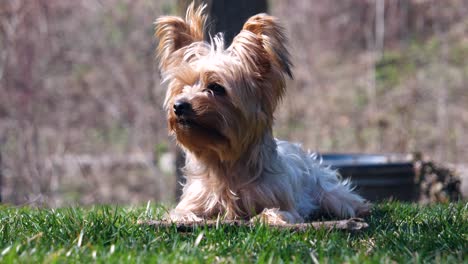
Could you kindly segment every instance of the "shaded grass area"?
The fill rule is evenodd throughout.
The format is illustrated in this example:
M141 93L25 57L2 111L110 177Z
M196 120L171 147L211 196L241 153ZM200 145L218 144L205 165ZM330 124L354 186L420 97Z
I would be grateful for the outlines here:
M412 262L416 263L431 262L468 263L468 205L464 202L459 203L424 206L396 203L384 203L376 205L371 215L366 219L371 226L368 230L358 233L351 233L339 231L311 230L304 232L293 232L285 230L276 230L260 225L253 228L221 226L217 229L201 228L192 233L178 233L173 229L164 229L157 231L150 227L135 224L140 219L158 219L166 210L160 206L153 206L133 208L109 206L99 206L88 208L41 209L6 207L0 207L0 263L24 262L28 263L81 262L153 262L201 263L212 262L258 262L263 263L294 262L298 263L315 262L383 263L393 261L400 263Z

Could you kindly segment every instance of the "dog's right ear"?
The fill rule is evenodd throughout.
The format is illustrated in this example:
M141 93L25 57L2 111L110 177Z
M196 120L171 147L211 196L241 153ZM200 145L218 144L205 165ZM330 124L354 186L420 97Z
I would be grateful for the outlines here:
M207 5L200 5L196 10L193 2L187 9L185 21L181 17L171 16L166 16L158 18L155 23L155 35L159 42L156 52L160 62L160 70L164 72L173 67L178 66L182 60L184 55L181 49L189 45L194 42L203 41L204 39L205 23L208 17L203 13Z

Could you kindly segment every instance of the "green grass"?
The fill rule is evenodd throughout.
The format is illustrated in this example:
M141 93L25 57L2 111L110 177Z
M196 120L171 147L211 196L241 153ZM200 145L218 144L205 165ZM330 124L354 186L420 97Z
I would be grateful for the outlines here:
M351 233L339 231L311 230L301 233L282 230L276 230L263 226L239 228L222 226L218 229L199 229L192 233L178 233L173 229L155 231L152 227L136 225L137 220L158 218L165 212L164 208L155 206L137 208L102 206L88 208L40 209L8 207L0 207L0 263L24 262L29 263L98 262L105 263L126 262L175 263L248 262L274 263L283 262L309 263L315 260L321 263L387 263L395 261L399 263L418 263L435 262L468 263L468 205L462 202L454 204L423 206L395 203L385 203L377 205L368 220L370 229L360 233Z

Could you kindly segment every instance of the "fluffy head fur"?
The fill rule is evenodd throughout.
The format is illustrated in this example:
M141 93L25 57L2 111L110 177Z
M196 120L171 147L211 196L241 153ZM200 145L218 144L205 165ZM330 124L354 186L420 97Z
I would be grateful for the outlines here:
M343 216L354 216L363 199L351 193L348 187L339 182L335 173L319 168L311 157L297 146L276 141L272 136L273 114L285 91L285 76L291 76L291 64L283 30L276 18L265 14L260 14L250 17L229 47L225 48L222 34L218 34L208 42L204 41L205 24L207 17L204 13L205 5L195 9L193 4L188 8L185 20L174 16L161 17L156 22L156 36L159 40L157 51L162 76L168 87L164 105L167 115L169 129L188 156L185 171L187 180L181 201L171 215L173 219L195 219L223 214L229 218L240 218L251 217L266 209L279 208L264 215L275 215L288 222L297 222L320 207ZM328 197L326 192L333 193L341 191L352 196L347 204L338 204L339 197ZM331 199L336 205L324 204ZM298 197L295 192L302 193Z

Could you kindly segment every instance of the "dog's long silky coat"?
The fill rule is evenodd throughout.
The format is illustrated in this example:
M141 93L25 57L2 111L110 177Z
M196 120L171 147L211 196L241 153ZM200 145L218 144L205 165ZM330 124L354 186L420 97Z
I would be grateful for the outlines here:
M273 113L285 92L285 77L292 76L290 57L286 46L287 40L276 18L265 14L259 14L248 19L229 47L225 48L222 35L218 34L208 43L204 41L205 24L207 17L204 13L204 5L197 8L192 4L187 11L185 20L179 17L167 16L156 19L156 36L159 41L157 52L160 62L160 70L164 81L168 86L164 105L167 115L169 129L186 154L185 174L187 179L180 202L168 216L173 220L200 220L220 215L229 219L249 219L260 217L270 223L298 223L319 211L325 211L340 217L352 217L367 211L368 207L363 198L353 192L348 183L340 180L336 172L322 167L310 153L303 151L299 145L277 140L272 136Z

